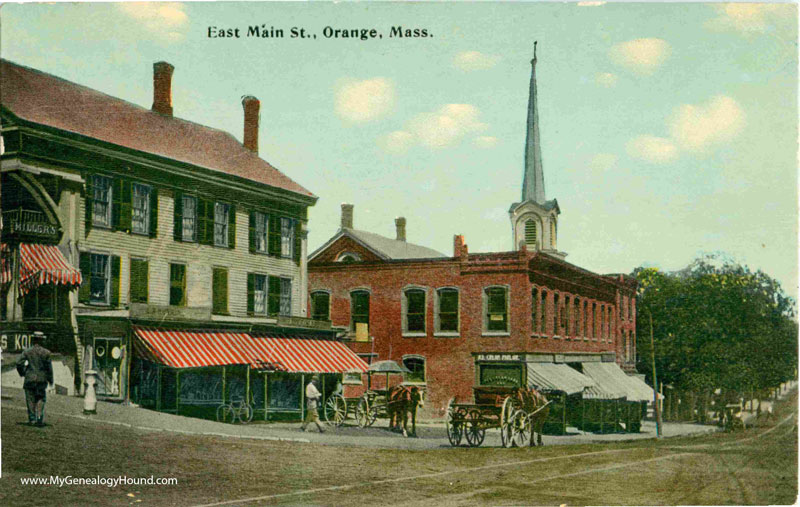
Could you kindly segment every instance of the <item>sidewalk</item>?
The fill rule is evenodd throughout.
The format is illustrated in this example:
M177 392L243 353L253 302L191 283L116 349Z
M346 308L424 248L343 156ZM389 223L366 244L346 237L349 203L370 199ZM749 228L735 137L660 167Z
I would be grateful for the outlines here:
M451 447L446 436L444 423L428 421L417 425L417 438L405 438L388 430L388 421L378 420L374 426L362 429L350 423L340 427L328 427L325 434L319 434L313 424L306 433L299 430L300 423L264 423L254 422L248 425L232 425L201 419L173 415L140 408L98 401L96 415L83 415L83 398L58 395L50 395L46 405L47 422L56 426L61 418L83 419L89 424L109 424L123 426L144 431L161 431L185 434L230 438L239 438L307 443L311 442L335 445L404 449L430 449ZM655 422L643 420L641 433L597 434L580 432L574 428L569 428L569 434L564 436L544 435L543 440L545 445L569 445L655 438ZM24 392L19 388L4 388L2 392L2 410L7 411L6 417L26 419ZM681 423L664 423L662 433L664 437L695 435L711 433L719 429L715 426ZM483 447L501 446L499 430L487 430Z

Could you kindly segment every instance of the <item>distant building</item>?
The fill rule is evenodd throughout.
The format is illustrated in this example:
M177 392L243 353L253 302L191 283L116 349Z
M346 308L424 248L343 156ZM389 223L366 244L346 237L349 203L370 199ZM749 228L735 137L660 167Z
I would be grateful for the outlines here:
M58 355L57 386L66 392L81 391L86 370L98 371L100 397L133 401L165 411L204 407L212 412L221 401L251 395L258 411L301 412L303 373L334 373L340 366L360 368L364 365L343 344L330 342L335 336L328 323L307 319L306 211L318 198L258 156L259 100L244 96L244 143L225 132L173 117L171 86L173 67L164 61L154 64L152 109L147 109L39 71L3 60L0 74L2 90L2 220L3 269L0 289L4 367L25 344L32 331L42 331L49 337L47 346ZM309 360L312 350L330 362Z
M551 392L587 398L639 401L646 397L622 371L635 372L635 279L622 275L599 275L564 261L566 254L557 249L558 202L545 199L539 139L535 61L533 56L522 199L510 207L514 251L490 253L470 253L462 235L455 235L451 256L407 242L405 218L396 219L397 237L393 239L354 229L353 206L343 203L341 229L309 258L310 310L315 319L331 319L333 326L348 330L351 348L367 361L390 359L400 362L411 370L405 380L426 385L429 402L425 407L434 416L443 416L449 399L471 400L473 385L529 385ZM594 379L586 363L606 363L620 385Z

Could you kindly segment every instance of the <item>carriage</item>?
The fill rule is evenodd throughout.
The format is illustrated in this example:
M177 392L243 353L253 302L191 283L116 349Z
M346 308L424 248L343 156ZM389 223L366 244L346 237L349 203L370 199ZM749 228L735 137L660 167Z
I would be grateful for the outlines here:
M469 446L474 447L480 446L484 441L486 430L499 427L503 447L534 445L534 434L538 433L537 444L541 445L541 426L546 418L550 402L536 390L516 387L498 386L481 386L473 388L474 404L458 403L454 397L448 403L446 411L446 426L448 439L452 446L459 446L463 437Z

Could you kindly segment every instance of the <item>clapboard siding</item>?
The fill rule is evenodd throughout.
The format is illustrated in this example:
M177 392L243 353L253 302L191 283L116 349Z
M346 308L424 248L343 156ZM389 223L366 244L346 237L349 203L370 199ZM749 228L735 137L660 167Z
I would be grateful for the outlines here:
M149 262L149 304L169 305L169 263L182 263L187 265L187 305L210 307L212 303L212 267L223 267L228 269L228 310L232 316L247 316L247 273L251 272L288 278L292 278L292 314L298 316L305 315L301 303L301 284L300 267L290 259L283 259L249 252L249 210L236 208L236 244L234 249L174 241L173 233L174 193L168 190L159 188L157 237L153 238L124 232L93 228L85 235L85 208L82 195L79 204L79 250L117 255L121 257L120 304L128 304L130 289L130 258L146 258Z

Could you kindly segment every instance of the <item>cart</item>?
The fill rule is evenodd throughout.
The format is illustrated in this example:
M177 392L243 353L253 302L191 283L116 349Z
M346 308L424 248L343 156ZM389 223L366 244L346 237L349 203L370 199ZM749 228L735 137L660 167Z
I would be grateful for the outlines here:
M452 446L460 446L463 437L471 448L479 446L484 442L486 429L500 428L502 447L534 445L534 426L539 419L547 416L545 411L550 403L543 395L532 389L501 386L481 386L473 388L474 403L458 403L454 397L448 402L446 413L446 425L448 440Z

